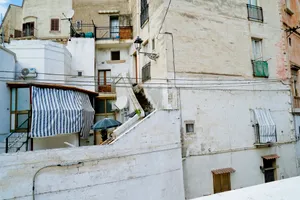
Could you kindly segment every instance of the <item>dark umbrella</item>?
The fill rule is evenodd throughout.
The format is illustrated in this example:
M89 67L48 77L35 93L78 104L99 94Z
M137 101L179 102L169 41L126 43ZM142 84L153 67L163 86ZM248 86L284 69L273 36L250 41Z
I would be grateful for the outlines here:
M95 123L93 127L94 130L103 129L101 130L106 129L117 127L121 125L122 125L122 123L116 120L108 118L104 118L106 119L103 119Z

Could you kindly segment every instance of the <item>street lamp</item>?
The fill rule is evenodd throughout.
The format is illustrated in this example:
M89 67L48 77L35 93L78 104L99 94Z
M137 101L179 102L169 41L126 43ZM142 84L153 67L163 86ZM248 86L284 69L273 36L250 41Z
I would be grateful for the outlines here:
M137 36L136 40L134 42L135 47L138 53L141 54L145 54L143 55L147 56L152 60L156 61L156 60L159 56L158 54L154 53L140 52L140 51L142 47L143 40L138 36Z

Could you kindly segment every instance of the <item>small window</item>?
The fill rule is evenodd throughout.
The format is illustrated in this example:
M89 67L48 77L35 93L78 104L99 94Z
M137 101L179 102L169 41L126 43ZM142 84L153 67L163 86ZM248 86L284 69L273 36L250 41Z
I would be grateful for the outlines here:
M78 77L79 77L83 76L83 72L82 71L78 71Z
M59 31L59 19L51 19L51 31Z
M262 60L263 55L262 52L262 40L260 39L252 38L252 52L253 60Z
M289 46L292 46L292 41L290 37L289 40Z
M152 42L152 50L155 50L155 39L153 37Z
M280 157L279 156L275 154L273 155L263 156L263 171L265 178L265 183L272 182L276 180L277 180L276 173L276 159Z
M112 51L111 54L111 60L120 60L120 51Z
M258 0L248 0L248 4L255 6L258 6Z
M187 123L186 126L186 133L194 133L194 124L190 123Z

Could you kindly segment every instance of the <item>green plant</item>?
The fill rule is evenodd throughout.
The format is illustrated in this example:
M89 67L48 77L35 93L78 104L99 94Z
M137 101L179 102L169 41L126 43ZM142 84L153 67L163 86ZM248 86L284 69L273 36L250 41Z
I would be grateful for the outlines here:
M136 109L135 112L135 113L140 116L141 114L141 113L140 109Z

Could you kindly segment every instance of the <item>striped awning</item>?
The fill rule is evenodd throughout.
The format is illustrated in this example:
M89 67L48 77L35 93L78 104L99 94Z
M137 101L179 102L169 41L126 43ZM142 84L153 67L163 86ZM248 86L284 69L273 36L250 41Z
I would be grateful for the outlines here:
M49 137L58 135L63 134L80 133L82 138L87 138L89 134L91 127L93 123L94 115L94 110L90 102L88 95L80 92L69 90L65 90L49 88L44 88L32 87L32 112L31 133L31 137L36 138Z
M268 160L277 159L280 157L276 154L272 154L270 155L262 156L262 158Z
M270 111L267 109L254 109L255 119L259 129L259 137L260 143L273 143L277 142L276 131L276 125L272 118Z
M232 168L224 168L220 169L212 170L212 173L216 175L229 173L233 173L236 171Z
M101 14L117 14L121 11L117 10L99 10L98 13Z

